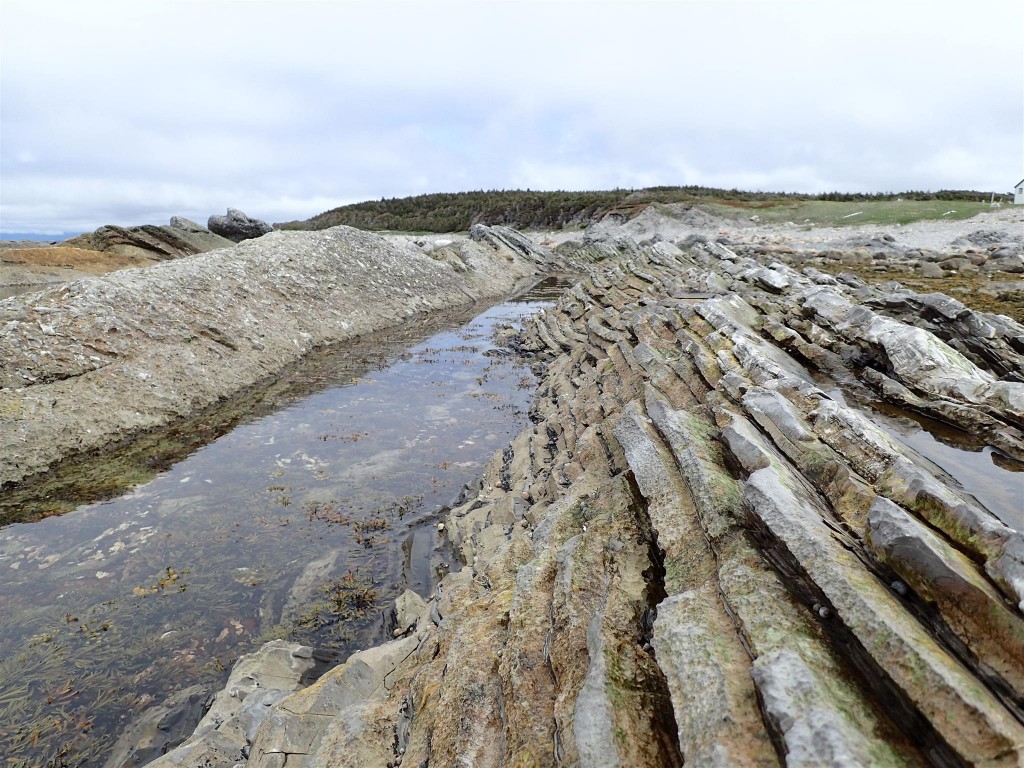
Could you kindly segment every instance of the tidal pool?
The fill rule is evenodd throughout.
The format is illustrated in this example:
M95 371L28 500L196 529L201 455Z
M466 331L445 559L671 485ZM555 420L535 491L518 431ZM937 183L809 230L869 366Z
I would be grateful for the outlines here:
M497 325L518 323L547 305L565 286L556 280L514 300L463 316L444 315L315 355L269 385L183 425L148 436L116 454L62 468L46 481L18 489L4 500L3 519L20 520L0 528L0 753L8 766L102 766L119 733L147 708L191 684L218 689L235 658L278 636L308 643L337 658L382 638L381 613L406 587L426 595L449 563L435 526L440 512L523 425L536 382L528 368L492 340Z
M1024 464L994 448L979 436L911 410L867 396L861 388L835 382L824 373L813 371L815 380L829 396L846 406L858 410L889 435L902 443L948 478L1005 524L1019 531L1024 531Z
M990 446L977 436L923 415L902 409L886 402L872 402L868 409L877 424L888 433L930 461L951 477L969 494L1007 525L1019 531L1024 531L1024 464Z

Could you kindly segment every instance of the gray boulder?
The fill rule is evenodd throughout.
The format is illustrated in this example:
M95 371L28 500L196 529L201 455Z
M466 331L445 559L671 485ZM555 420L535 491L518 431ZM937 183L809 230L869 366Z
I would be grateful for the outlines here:
M240 657L234 666L225 687L214 696L212 704L192 735L173 749L165 751L148 765L152 768L229 768L244 760L248 746L259 727L271 712L271 707L290 693L304 688L324 670L313 656L313 648L275 639L256 651ZM119 764L109 763L103 768L123 768Z
M997 252L985 263L983 268L987 271L996 271L1019 274L1024 272L1024 258L1019 254L1012 253L1005 255L1001 252Z
M958 245L962 247L977 246L987 246L992 244L1001 243L1013 238L1005 231L992 229L980 229L961 237L954 241L953 245Z
M258 219L251 218L238 209L228 208L226 216L220 216L214 215L209 217L208 226L209 230L236 243L244 240L257 238L272 231L272 226L266 222Z
M202 685L194 685L175 694L162 704L151 707L141 714L121 735L105 763L103 768L127 768L143 765L158 758L188 738L202 718L211 697Z

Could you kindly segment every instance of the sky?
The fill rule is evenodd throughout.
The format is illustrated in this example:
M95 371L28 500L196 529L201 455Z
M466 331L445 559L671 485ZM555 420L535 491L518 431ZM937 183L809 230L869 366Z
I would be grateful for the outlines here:
M105 225L165 224L175 214L202 222L231 206L272 223L306 218L339 205L370 199L480 189L601 189L690 184L752 190L809 192L965 189L1008 192L1024 171L1024 3L1019 0L733 0L456 2L183 0L104 1L0 0L0 233L74 234Z

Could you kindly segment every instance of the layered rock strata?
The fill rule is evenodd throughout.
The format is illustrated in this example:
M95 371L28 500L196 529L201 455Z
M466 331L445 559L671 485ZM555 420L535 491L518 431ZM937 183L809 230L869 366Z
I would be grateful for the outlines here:
M81 235L63 242L60 246L107 252L129 257L157 260L164 260L197 254L232 246L232 241L182 217L172 217L169 226L145 225L127 228L111 225L101 227L94 232Z
M693 241L685 251L672 244L591 241L562 247L576 258L617 255L616 265L581 282L535 322L521 343L546 369L530 425L488 467L481 489L451 511L445 525L464 568L442 580L428 602L398 622L395 640L356 655L308 688L278 702L236 758L252 768L426 765L750 766L1017 766L1024 762L1024 543L1019 520L1002 520L959 487L956 481L877 425L849 399L886 400L980 433L1011 462L1024 460L1020 324L904 293L896 303L859 281L739 257L719 244ZM923 306L932 331L906 323ZM187 765L170 754L159 765Z
M0 486L23 480L65 457L92 450L194 412L259 381L318 346L347 339L406 320L416 314L511 291L519 281L565 264L565 259L518 241L516 232L481 228L474 239L455 243L440 253L427 255L417 247L345 227L319 232L278 232L226 249L69 283L42 292L23 294L0 302Z
M172 750L179 760L198 765L229 760L245 746L269 712L271 706L295 691L305 688L323 672L323 663L315 658L313 648L278 640L266 644L253 653L243 656L235 663L225 686L210 701L200 685L180 692L167 704L151 708L124 732L104 764L104 768L122 768L141 765ZM197 702L201 708L206 704L205 713L186 744L181 744L186 733L175 738L175 726L190 714Z

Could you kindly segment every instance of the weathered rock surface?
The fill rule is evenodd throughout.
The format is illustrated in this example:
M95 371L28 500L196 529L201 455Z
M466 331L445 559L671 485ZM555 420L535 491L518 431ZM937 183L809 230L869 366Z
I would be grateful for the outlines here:
M210 702L209 692L197 684L180 691L165 702L149 708L124 731L104 763L104 768L134 768L148 763L165 754L193 735Z
M212 232L236 243L244 240L258 238L272 231L273 227L264 221L250 217L238 209L228 208L225 216L211 215L208 220L208 229Z
M310 647L278 640L264 645L257 652L243 656L235 664L224 689L218 692L191 737L171 750L164 749L149 765L160 768L183 765L233 764L246 758L250 744L260 726L273 713L272 706L293 692L308 686L321 670ZM120 749L114 753L103 768L132 768L139 764L134 753L122 756Z
M460 241L452 246L458 268L407 243L391 242L373 234L342 227L315 233L280 232L227 249L68 283L61 286L0 301L0 486L19 481L70 455L96 449L203 408L266 377L316 347L401 322L419 312L453 306L511 291L519 281L568 262L540 248L511 250L499 242Z
M595 239L559 247L560 253L618 258L565 293L556 309L540 314L519 343L545 372L528 428L488 465L480 490L451 511L444 524L465 567L441 580L427 603L403 607L406 635L354 656L310 687L276 703L250 740L247 768L326 768L409 765L750 766L956 765L1024 765L1024 521L999 519L943 472L873 422L858 403L883 400L983 435L1010 462L1023 460L1020 363L1024 328L1008 319L967 311L942 297L887 293L858 281L738 256L719 243L607 242Z
M111 225L101 227L94 232L69 239L60 245L64 246L113 253L131 257L163 260L203 253L232 245L232 241L179 217L173 217L170 226L145 225L127 228Z

